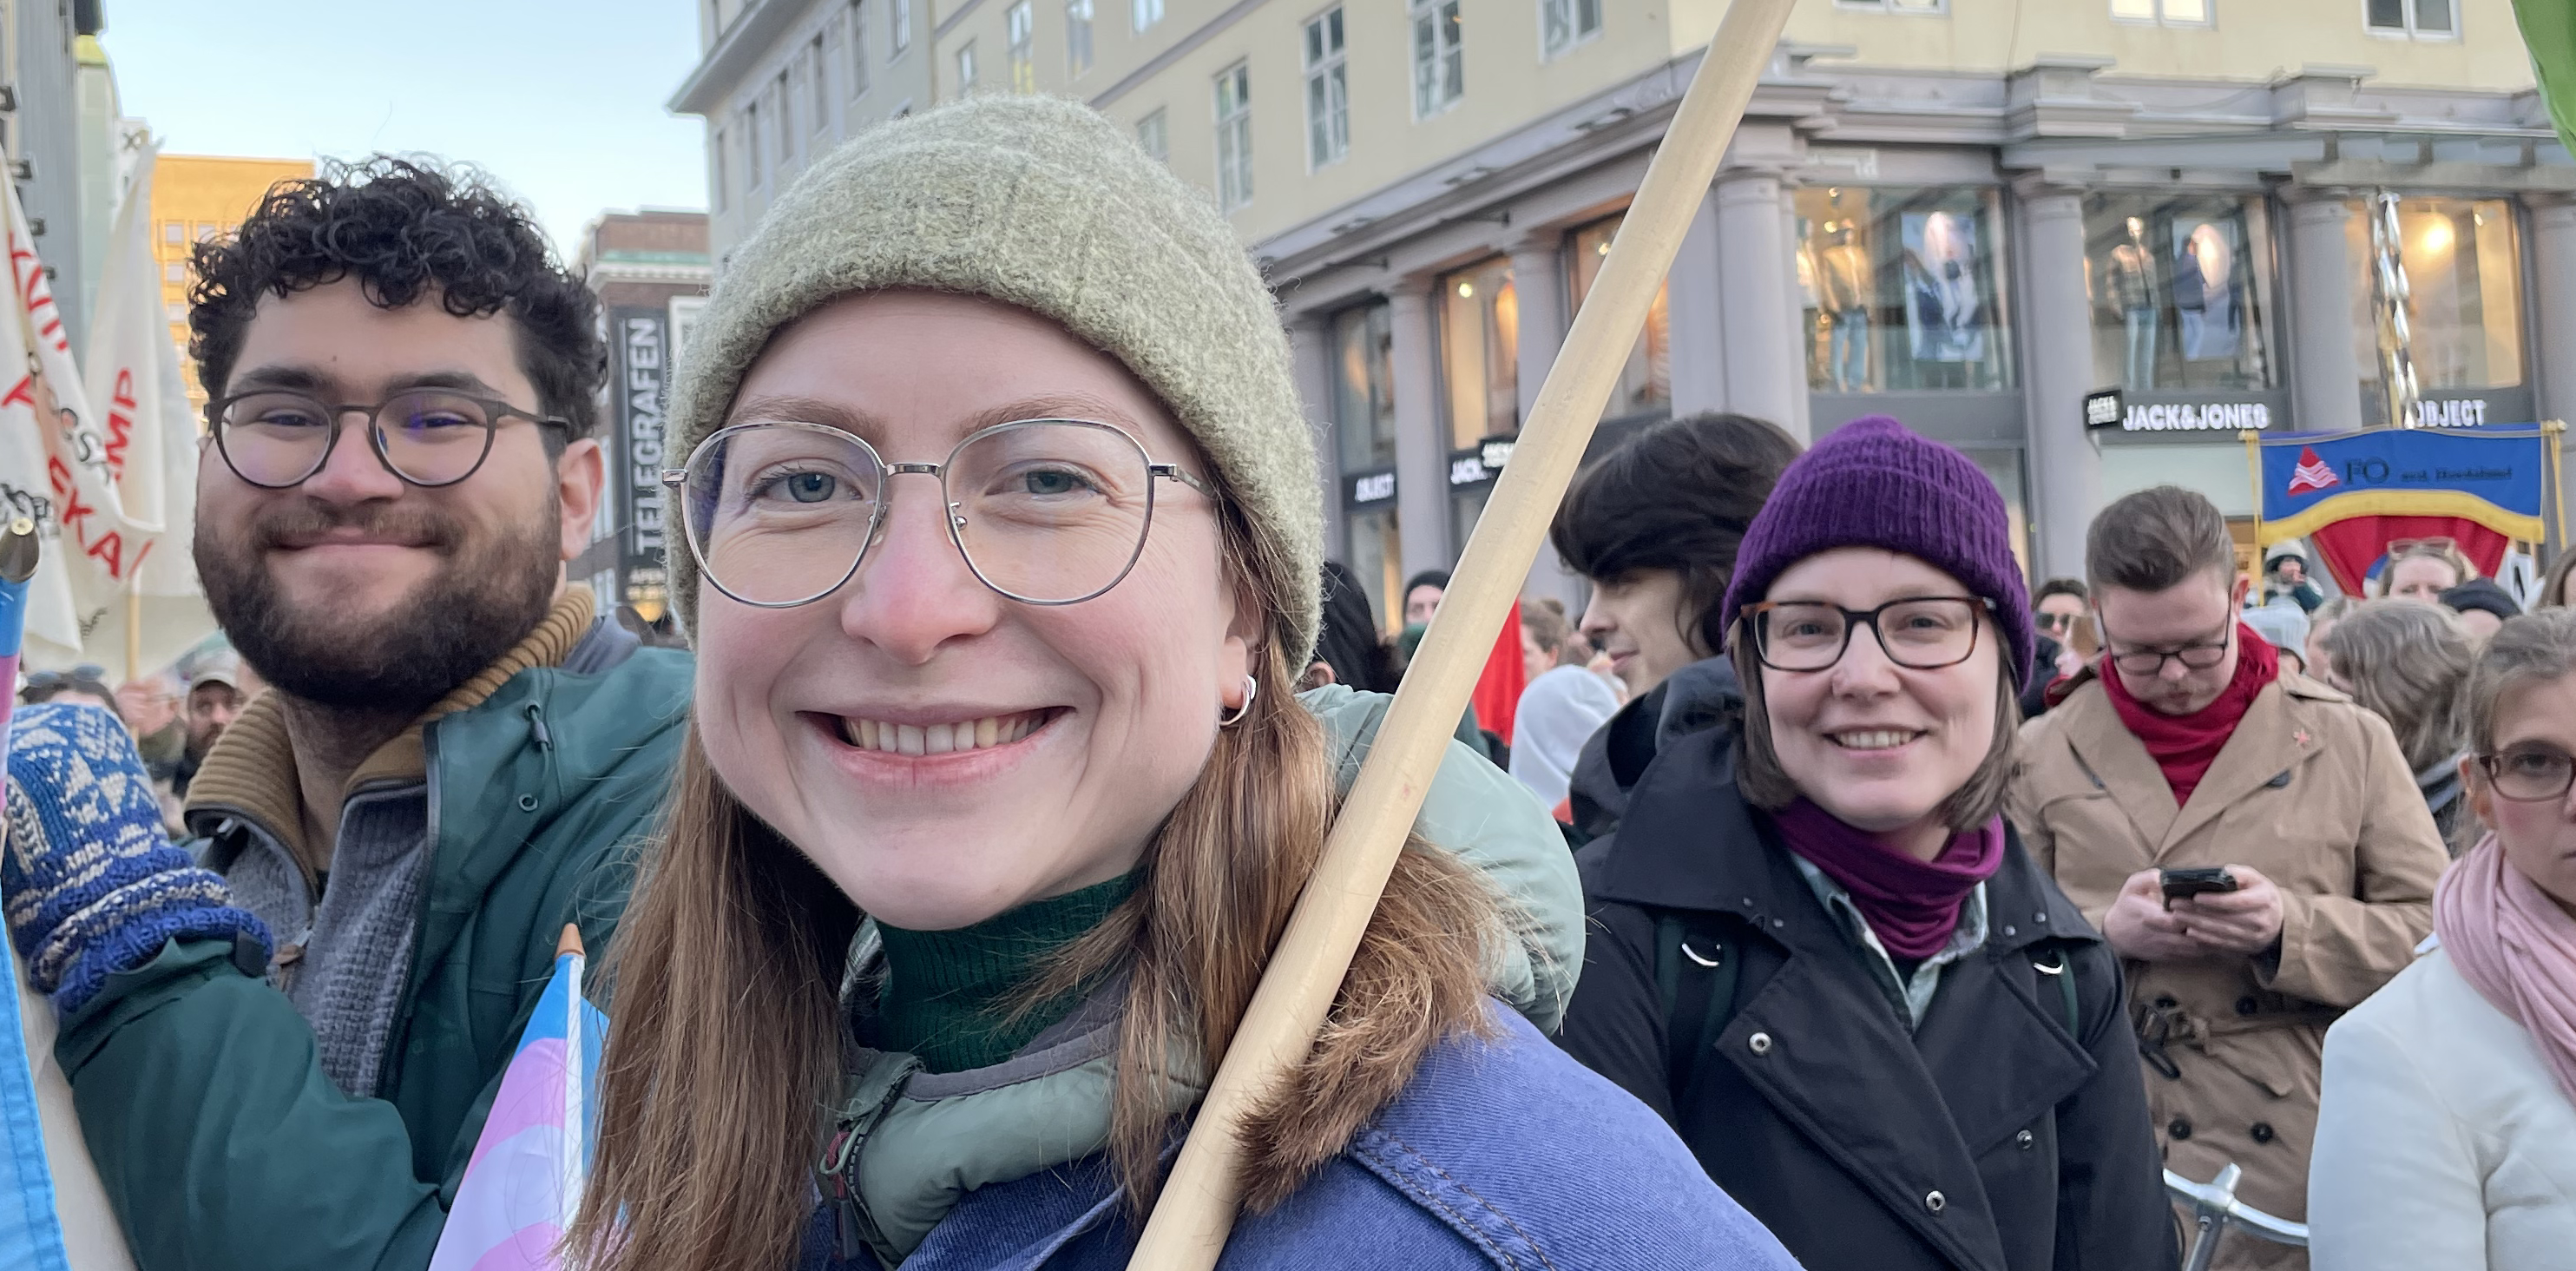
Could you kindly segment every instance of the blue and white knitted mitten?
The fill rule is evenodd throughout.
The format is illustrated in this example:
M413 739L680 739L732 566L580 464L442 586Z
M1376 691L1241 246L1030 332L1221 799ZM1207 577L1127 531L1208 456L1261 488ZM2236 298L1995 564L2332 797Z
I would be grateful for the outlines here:
M255 917L232 906L225 882L168 841L154 789L130 735L111 711L91 705L49 703L17 708L9 728L6 852L0 855L0 894L13 944L26 961L30 980L66 1016L90 1001L111 975L143 966L172 939L205 938L231 941L246 933L265 947L271 938Z

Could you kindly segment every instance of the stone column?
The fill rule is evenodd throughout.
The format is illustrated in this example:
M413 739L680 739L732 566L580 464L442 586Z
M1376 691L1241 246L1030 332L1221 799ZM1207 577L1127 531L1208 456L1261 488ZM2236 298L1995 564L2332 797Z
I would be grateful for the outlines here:
M1528 235L1509 246L1518 312L1516 367L1520 417L1526 427L1541 387L1561 347L1569 320L1564 308L1566 291L1561 252L1563 233L1553 228ZM1551 544L1542 544L1524 586L1524 595L1557 597L1572 609L1580 595L1580 580L1566 568Z
M2525 195L2533 227L2532 246L2535 280L2533 295L2536 405L2541 419L2576 420L2576 199L2566 195Z
M1728 408L1728 392L1725 292L1721 287L1718 209L1712 194L1701 199L1667 276L1672 412L1676 418Z
M1447 569L1451 563L1445 432L1440 421L1433 318L1430 309L1430 279L1412 279L1401 282L1389 291L1396 423L1398 517L1404 572L1409 575L1427 569Z
M2033 495L2033 565L2038 576L2083 576L2084 539L2091 520L2102 504L2101 453L2082 423L2082 398L2095 384L2090 316L2083 266L2085 246L2081 192L2060 186L2026 183L2020 188L2022 267L2027 303L2023 312L2029 473Z
M1333 414L1330 337L1327 316L1309 314L1291 318L1286 325L1290 340L1292 376L1315 451L1320 496L1325 522L1325 555L1331 559L1347 561L1347 527L1342 516L1342 481L1338 464L1337 435Z
M1781 425L1796 435L1802 434L1806 389L1803 360L1797 348L1791 260L1782 210L1783 184L1775 170L1743 167L1720 174L1714 195L1719 273L1728 320L1724 324L1724 370L1727 408Z
M1518 315L1516 367L1519 417L1525 427L1546 375L1560 349L1570 317L1565 308L1565 289L1561 264L1561 231L1551 229L1533 233L1510 244L1507 249L1512 269Z
M2534 381L2537 413L2542 420L2576 420L2576 199L2564 194L2524 196L2531 213L2535 285L2531 306L2535 328L2532 344L2535 356L2527 377ZM2562 490L2569 474L2565 465L2556 476ZM2554 532L2556 524L2554 513L2543 516ZM2569 550L2569 543L2555 542L2556 551Z
M1807 294L1799 279L1797 255L1801 243L1793 183L1785 182L1780 198L1781 256L1779 263L1785 307L1783 320L1792 362L1788 370L1793 383L1792 399L1795 404L1791 416L1777 421L1794 435L1811 442L1817 434L1812 411L1808 342L1811 337L1806 306Z
M2292 321L2290 377L2295 425L2298 431L2347 431L2361 428L2360 371L2353 328L2355 268L2348 254L2346 192L2339 190L2301 190L2292 193L2289 275Z

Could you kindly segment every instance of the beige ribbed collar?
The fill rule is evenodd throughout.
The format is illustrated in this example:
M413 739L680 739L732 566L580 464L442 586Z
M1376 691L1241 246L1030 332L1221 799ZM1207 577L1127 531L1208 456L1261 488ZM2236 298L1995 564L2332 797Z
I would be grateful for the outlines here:
M305 872L309 887L329 866L331 845L306 842L300 784L283 705L277 691L265 691L249 705L210 750L190 786L185 811L192 817L203 808L244 816L287 846ZM569 585L537 626L493 663L453 689L401 733L384 743L352 772L344 788L344 797L372 785L421 780L426 774L424 726L436 718L481 704L516 674L531 668L559 666L590 628L595 616L595 599L586 584Z

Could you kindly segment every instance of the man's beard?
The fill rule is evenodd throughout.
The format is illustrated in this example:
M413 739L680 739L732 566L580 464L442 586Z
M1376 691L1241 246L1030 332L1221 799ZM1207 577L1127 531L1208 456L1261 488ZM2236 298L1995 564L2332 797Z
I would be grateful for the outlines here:
M223 538L211 522L199 522L193 555L211 610L244 661L287 695L325 708L417 715L526 637L550 609L560 574L559 500L550 488L543 517L526 522L526 532L473 544L463 523L426 503L339 506L302 498L263 511L237 537ZM443 566L379 617L344 618L321 596L299 606L284 596L266 564L268 553L282 543L344 526L424 546L442 558Z

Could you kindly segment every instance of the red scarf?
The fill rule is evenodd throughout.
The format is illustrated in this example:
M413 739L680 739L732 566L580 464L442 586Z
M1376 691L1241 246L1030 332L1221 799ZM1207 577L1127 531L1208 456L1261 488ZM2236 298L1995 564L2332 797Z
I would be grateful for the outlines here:
M2138 702L2126 690L2115 668L2099 677L2118 716L2129 731L2139 739L2162 770L2178 806L2184 806L2259 693L2279 676L2280 669L2276 649L2261 635L2240 623L2237 629L2238 659L2231 681L2213 702L2192 714L2181 716L2164 715Z

